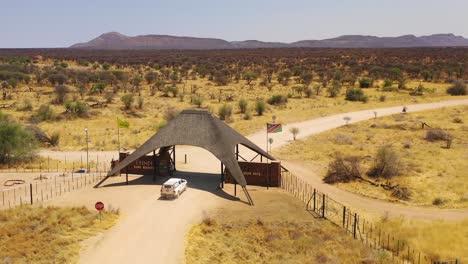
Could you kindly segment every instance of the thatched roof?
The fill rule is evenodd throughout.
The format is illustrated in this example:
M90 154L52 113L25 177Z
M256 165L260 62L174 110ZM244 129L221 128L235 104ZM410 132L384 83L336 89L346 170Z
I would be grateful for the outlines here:
M259 147L217 118L212 116L209 112L198 110L184 110L141 146L116 166L108 175L112 175L121 170L131 163L143 156L159 148L177 145L187 145L200 147L209 151L222 162L241 186L246 186L246 181L236 159L235 148L238 143L274 161L274 158Z

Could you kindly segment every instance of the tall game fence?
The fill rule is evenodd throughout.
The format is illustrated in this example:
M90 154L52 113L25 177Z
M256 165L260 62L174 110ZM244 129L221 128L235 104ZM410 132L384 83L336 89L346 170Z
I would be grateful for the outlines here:
M367 220L355 211L331 198L325 193L321 192L310 184L295 176L282 167L281 188L285 190L299 199L304 203L307 210L313 213L317 216L327 220L342 228L355 239L360 241L370 248L388 253L391 257L393 263L410 263L419 264L423 263L440 264L457 264L461 263L458 259L443 261L431 259L431 257L420 252L411 247L406 238L397 237L391 232L387 232L372 222Z

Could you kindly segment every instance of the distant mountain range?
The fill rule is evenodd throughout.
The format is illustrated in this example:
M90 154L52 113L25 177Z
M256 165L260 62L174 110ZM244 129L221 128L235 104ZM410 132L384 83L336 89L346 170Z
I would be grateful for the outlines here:
M117 32L108 32L88 42L73 45L69 48L92 49L193 49L197 50L208 49L243 49L266 48L292 48L296 47L315 48L391 48L414 47L447 47L468 46L468 39L452 34L436 34L428 36L417 37L413 35L407 35L396 37L382 37L358 35L347 35L329 39L319 40L304 40L290 43L272 42L264 42L256 40L236 41L230 42L222 39L210 38L184 37L164 35L143 35L131 37L123 35Z

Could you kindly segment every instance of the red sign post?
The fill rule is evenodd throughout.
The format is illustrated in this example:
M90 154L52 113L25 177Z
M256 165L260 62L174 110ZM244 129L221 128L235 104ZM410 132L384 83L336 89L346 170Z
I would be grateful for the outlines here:
M96 202L95 206L96 210L101 211L104 209L104 204L102 202L98 201L99 202Z
M99 217L101 223L102 221L102 215L101 213L104 208L104 203L103 203L99 201L97 203L96 201L95 208L95 209L99 211Z

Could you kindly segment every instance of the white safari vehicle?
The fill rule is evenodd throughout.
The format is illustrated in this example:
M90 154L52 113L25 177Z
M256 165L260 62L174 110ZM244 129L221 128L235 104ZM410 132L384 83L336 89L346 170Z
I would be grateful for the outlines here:
M171 178L165 182L161 187L161 197L163 198L174 197L174 198L178 197L181 193L185 191L187 187L187 181L183 179L177 178Z

